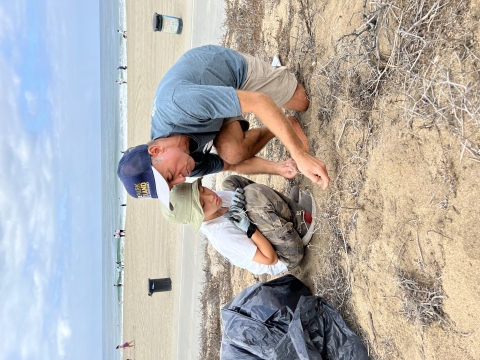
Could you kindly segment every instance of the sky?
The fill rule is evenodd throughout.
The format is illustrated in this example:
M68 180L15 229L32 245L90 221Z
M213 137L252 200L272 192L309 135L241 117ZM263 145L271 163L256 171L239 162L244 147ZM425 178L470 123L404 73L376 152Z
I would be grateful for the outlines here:
M97 0L0 0L0 316L0 359L100 359L102 335L101 252L100 105L99 5Z

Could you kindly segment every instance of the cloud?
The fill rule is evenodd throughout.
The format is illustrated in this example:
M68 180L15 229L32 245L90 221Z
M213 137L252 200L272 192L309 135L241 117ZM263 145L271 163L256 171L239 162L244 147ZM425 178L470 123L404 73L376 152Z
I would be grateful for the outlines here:
M28 112L31 116L35 116L37 114L39 106L39 98L38 94L32 91L28 90L24 92L24 96L26 101Z
M42 164L38 165L37 154L52 154L50 141L46 135L34 136L24 131L17 104L14 100L21 94L17 71L0 54L0 84L10 84L2 87L0 127L0 164L3 173L0 179L0 201L7 206L0 207L0 263L2 267L2 280L0 284L0 293L9 295L0 297L0 327L3 331L0 339L1 357L19 352L23 358L32 358L47 352L48 342L42 343L42 339L45 335L44 325L50 309L46 305L48 294L49 280L55 269L55 262L59 255L55 247L56 237L55 212L55 189L51 187L55 171L52 156L46 156Z
M76 1L36 1L27 7L24 0L0 3L0 122L0 203L4 204L0 209L0 294L0 327L2 334L0 338L0 360L14 358L18 359L93 358L81 355L92 352L87 349L75 349L70 343L82 342L89 334L87 325L90 314L83 309L71 306L74 300L81 303L86 295L82 293L72 299L68 295L72 282L71 258L74 239L85 240L76 244L79 249L90 241L77 234L72 234L72 224L85 224L87 216L77 217L78 207L85 206L85 198L72 207L73 188L83 189L88 180L73 176L87 172L78 160L73 168L69 162L85 156L85 149L80 146L85 131L91 131L83 113L91 104L83 103L84 95L92 91L77 80L75 73L82 68L75 59L75 36L82 31L69 23L75 16ZM74 286L90 289L88 279L80 276ZM79 320L86 329L82 339L78 337ZM83 275L81 265L74 270Z
M48 325L58 317L59 309L53 309L49 304L53 277L62 291L62 279L54 276L63 272L57 268L63 266L60 241L57 230L56 216L57 186L61 187L64 180L57 162L58 158L53 145L58 137L54 130L42 131L33 134L25 129L22 113L20 98L27 104L27 111L33 115L38 109L41 98L33 91L22 91L25 81L18 69L17 59L12 59L9 54L0 51L0 107L2 111L0 117L0 166L2 173L0 180L0 200L5 206L0 207L0 265L2 272L2 280L0 284L0 293L9 295L0 297L0 326L2 333L0 340L0 359L11 354L19 354L23 358L49 358L51 344L45 339L48 335ZM69 323L62 319L57 331L57 337L60 341L54 352L64 349L66 342L71 335ZM13 35L11 27L0 25L0 48ZM1 19L8 24L20 24L9 15ZM0 4L0 14L5 15L5 9ZM60 293L61 299L67 299Z
M57 327L57 347L58 355L62 357L66 356L65 349L65 342L70 339L71 335L72 335L72 331L68 320L64 319L60 319L58 322Z
M26 11L26 1L19 0L11 2L9 1L0 3L0 19L3 19L0 22L0 41L9 40L13 40L17 37L18 30L22 28L22 24L26 19L25 15Z

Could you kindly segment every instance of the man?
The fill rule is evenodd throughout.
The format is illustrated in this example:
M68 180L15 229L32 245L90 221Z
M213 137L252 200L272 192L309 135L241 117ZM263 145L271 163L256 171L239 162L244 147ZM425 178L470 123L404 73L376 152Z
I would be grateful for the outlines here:
M328 186L329 180L325 164L310 155L292 125L299 126L294 118L288 119L280 107L298 111L305 111L310 106L304 88L285 67L273 67L253 57L220 46L205 46L187 51L166 74L160 83L155 96L152 113L151 141L147 144L128 149L120 160L117 172L128 193L134 197L157 197L170 209L169 191L174 185L184 182L187 176L200 176L221 171L234 171L244 174L266 173L292 177L296 175L298 169L315 183L323 182L323 190ZM274 163L254 156L275 136L279 138L289 151L293 159L282 163ZM249 130L248 123L240 115L247 112L254 112L267 127ZM219 155L210 153L214 144Z

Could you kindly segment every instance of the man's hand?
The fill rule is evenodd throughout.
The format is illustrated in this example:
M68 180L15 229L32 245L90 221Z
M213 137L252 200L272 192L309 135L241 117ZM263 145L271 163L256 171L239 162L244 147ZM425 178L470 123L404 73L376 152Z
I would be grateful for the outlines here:
M291 121L287 118L283 112L273 101L268 95L262 93L238 90L236 90L237 95L241 106L242 112L252 112L256 114L264 124L285 146L289 151L292 157L296 162L298 169L313 182L318 184L322 183L322 188L325 190L328 186L330 180L327 173L325 163L308 154L304 145L293 128Z
M298 155L296 161L299 171L302 173L314 182L318 184L322 183L322 189L324 190L328 187L330 180L328 176L325 163L319 160L304 151L301 155Z
M286 178L290 179L295 177L298 172L298 170L296 162L292 159L288 159L288 160L282 162L276 163L276 174L277 174Z

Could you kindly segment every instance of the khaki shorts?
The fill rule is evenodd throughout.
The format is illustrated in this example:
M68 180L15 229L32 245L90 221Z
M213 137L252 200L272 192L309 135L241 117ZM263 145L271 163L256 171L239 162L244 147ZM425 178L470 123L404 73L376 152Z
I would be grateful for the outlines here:
M281 107L291 99L297 87L297 81L295 75L290 72L285 66L276 67L250 55L244 53L240 53L246 60L248 65L247 76L240 90L260 92L267 94L277 105ZM235 121L241 121L242 130L246 131L249 126L248 122L241 116L226 118L223 123L223 126Z

